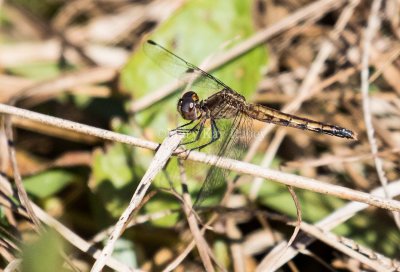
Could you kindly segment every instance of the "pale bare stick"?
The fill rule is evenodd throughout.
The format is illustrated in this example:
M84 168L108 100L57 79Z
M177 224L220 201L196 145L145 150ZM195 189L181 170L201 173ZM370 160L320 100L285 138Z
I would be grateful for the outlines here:
M363 210L369 207L366 204L357 202L350 202L341 208L337 210L315 224L315 226L324 230L330 230L346 221L362 210ZM291 247L285 252L285 256L280 259L276 264L275 269L277 269L295 257L299 253L297 249ZM270 259L274 258L274 252L279 252L281 248L285 246L287 242L283 241L274 248L269 255L266 256L260 263L258 268L261 269L258 271L263 271L265 264L269 263ZM389 184L388 187L392 197L400 195L400 179ZM305 246L311 244L315 239L308 237L303 237L298 241ZM382 186L376 189L371 191L371 194L383 197L384 193Z
M166 164L168 160L178 146L184 135L175 133L165 139L159 148L142 179L136 189L127 208L125 210L120 217L106 245L103 249L101 254L91 269L92 272L98 272L102 270L107 260L112 253L116 242L123 232L129 221L132 214L137 208L141 202L153 180Z
M3 104L0 103L0 113L3 113L22 118L57 127L85 134L94 136L112 141L115 141L149 149L154 150L159 146L159 144L118 133L113 132L108 130L101 129L86 125L47 115Z
M311 95L315 95L315 92L312 92L312 88L323 69L323 66L334 49L333 43L326 39L322 44L320 49L308 72L299 89L298 94L295 100L288 104L283 109L283 111L291 113L299 109L301 105L305 100L309 99ZM358 4L360 0L353 0L344 9L336 22L335 27L330 34L331 38L335 40L339 39L341 33L345 28L353 13L355 8ZM271 145L265 155L261 166L268 168L271 162L286 134L286 128L279 128L273 141L275 145ZM250 148L248 153L245 158L248 159L253 155L267 135L271 130L272 125L266 125L264 129L260 132ZM259 178L255 178L252 183L252 185L249 198L254 200L258 194L259 189L261 188L262 180Z
M100 257L101 251L83 239L73 232L68 228L55 219L51 217L44 211L36 205L37 204L32 203L34 211L41 220L45 223L53 228L58 232L68 241L81 250L81 251L91 255L96 259ZM113 258L107 259L105 264L111 268L120 271L140 271L142 270L137 270L130 267L124 264Z
M383 186L386 195L389 196L389 192L386 191L387 180L384 173L383 169L382 160L375 155L378 153L378 149L375 136L374 138L374 129L372 123L372 115L370 107L370 101L368 93L369 85L369 60L372 40L379 26L378 14L382 1L380 0L377 1L375 0L372 5L367 28L365 31L365 36L363 50L362 61L361 80L361 84L362 100L364 120L366 127L367 132L368 140L370 144L371 152L374 156L375 167L381 183Z
M302 222L301 229L307 233L315 237L319 240L342 252L352 258L357 260L366 265L372 268L376 271L384 271L389 272L397 270L398 267L394 267L390 265L390 261L385 263L378 262L383 259L387 260L387 258L385 257L374 260L368 257L340 242L339 238L331 232L327 231L323 231L315 226ZM375 257L379 256L376 253L374 256Z
M150 222L167 216L175 213L178 211L168 210L170 209L166 210L163 210L158 212L140 215L136 216L136 217L129 221L129 223L126 228L128 228L142 224L146 222ZM97 233L90 241L96 243L100 242L110 235L112 232L114 226L111 226Z
M5 267L4 272L11 272L18 271L20 268L22 263L22 259L15 259L9 263L7 263L9 264Z
M13 142L13 131L11 125L10 116L5 116L4 120L5 130L6 135L8 142L8 147L9 157L13 171L14 178L14 182L17 188L18 194L19 199L21 203L26 209L30 219L32 220L35 232L39 232L42 231L41 225L39 220L34 212L30 201L27 193L25 189L23 184L22 179L16 157L16 153Z
M376 139L374 135L375 133L374 127L372 121L372 115L370 105L370 100L368 92L369 88L369 61L372 41L380 25L379 14L379 10L382 4L382 0L374 0L372 5L367 27L365 31L365 37L363 45L363 52L361 61L362 65L361 76L361 85L362 99L363 113L368 139L373 157L375 167L379 180L385 191L386 198L390 198L390 194L386 189L388 182L383 166L383 160L379 157L375 155L378 153L378 147ZM398 228L400 228L400 213L393 213L394 220Z
M35 96L46 96L48 99L57 95L62 92L81 86L111 81L117 74L117 70L113 68L96 67L94 68L89 68L83 69L77 72L73 72L65 73L57 77L47 80L32 84L20 90L10 97L8 104L14 105L16 101L29 98ZM36 102L42 102L40 100Z
M182 185L183 199L183 209L185 213L189 226L191 232L199 253L201 259L205 269L211 272L215 271L211 261L209 253L210 249L205 239L198 226L198 223L195 214L193 210L193 206L187 186L187 181L185 170L182 162L179 158L178 162L180 171L180 176Z
M167 272L174 271L176 268L186 257L193 249L195 245L196 241L193 239L181 253L181 254L170 263L164 268L163 272ZM203 226L201 230L200 230L202 235L204 235L205 231L214 223L217 218L217 215L215 214L211 216L211 217Z
M297 161L287 162L284 164L285 168L300 168L305 166L310 167L318 167L326 165L335 164L341 164L345 163L358 162L366 160L369 160L375 156L383 157L394 154L400 152L400 147L396 148L393 148L379 152L374 155L370 153L366 153L352 156L325 156L321 158L309 160Z
M296 239L301 227L302 221L302 217L301 206L299 200L292 187L288 185L288 189L294 201L296 208L297 216L297 220L294 231L293 232L288 242L284 244L280 244L276 246L277 250L273 249L274 253L275 254L271 254L270 258L266 259L263 260L263 263L262 270L256 270L259 271L275 271L275 267L278 262L285 256L285 254L290 248L295 240Z
M195 240L193 239L189 244L179 256L176 258L163 269L162 272L167 272L174 271L179 264L183 262L183 261L186 257L193 249L195 246ZM203 235L205 231L205 228L203 228L201 232Z
M243 250L243 246L241 242L231 242L229 246L230 248L232 263L233 271L238 272L245 272L246 270L246 266L245 255ZM228 217L227 216L225 225L227 237L233 241L235 240L240 241L244 238L241 231L238 226L237 218L233 217Z
M64 225L54 218L47 213L38 206L35 203L31 202L32 207L34 212L40 220L40 221L53 228L70 243L83 252L96 258L100 255L100 252L93 244L89 243L83 239ZM121 263L117 260L111 257L107 262L107 266L117 271L133 271L133 269ZM0 175L0 191L5 195L3 196L13 195L12 187L7 179ZM13 207L14 202L8 198L3 198L10 203L6 204L1 202L3 206L7 207L11 209L14 209L22 216L28 217L27 216L26 210L18 206Z
M181 149L176 151L176 155L182 158L207 164L234 171L238 173L251 175L269 180L273 180L279 183L320 193L327 194L344 199L361 202L374 206L390 210L400 211L400 202L395 200L381 198L362 192L336 185L324 183L317 180L275 170L267 169L252 164L216 156L194 151L187 156ZM2 104L0 104L0 113L8 114L44 123L50 125L64 128L70 130L91 135L105 139L116 141L154 150L159 146L157 143L113 132L50 116Z

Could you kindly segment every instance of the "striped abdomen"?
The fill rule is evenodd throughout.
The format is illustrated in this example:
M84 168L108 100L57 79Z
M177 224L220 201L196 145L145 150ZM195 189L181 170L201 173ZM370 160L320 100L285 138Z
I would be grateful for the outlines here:
M251 104L247 104L244 110L245 114L254 119L264 122L271 123L283 126L287 126L305 130L307 130L339 137L353 139L357 139L357 135L353 131L343 128L339 126L331 125L316 121L284 113L277 110L266 107L261 105Z

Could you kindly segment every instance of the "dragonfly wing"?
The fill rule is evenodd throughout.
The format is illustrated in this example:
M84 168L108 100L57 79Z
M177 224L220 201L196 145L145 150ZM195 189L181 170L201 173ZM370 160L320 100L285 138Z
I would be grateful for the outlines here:
M150 40L145 43L143 47L145 54L165 72L178 79L188 86L202 98L204 99L210 96L205 94L214 94L220 91L230 89L228 86L205 71L190 63L153 41ZM236 113L232 113L232 106L225 103L216 103L213 108L213 112L230 112L233 118L215 120L220 137L217 141L204 148L207 153L230 158L237 159L241 157L245 151L248 144L252 137L252 120L238 110ZM226 181L228 170L221 169L212 165L208 171L205 179L195 202L195 206L199 206L206 198L214 193L217 188L221 188ZM186 143L186 148L190 150L209 142L212 138L213 130L203 128L203 124L201 120L193 125L199 130L193 130L193 133L189 133L185 139ZM201 138L197 133L202 130ZM186 128L190 131L190 127Z
M233 159L240 159L247 149L249 143L253 137L252 130L252 120L246 116L238 112L237 116L231 120L220 120L217 122L221 135L217 145L212 148L218 151L213 153L220 157L227 157ZM209 169L203 184L197 196L195 203L195 207L201 206L202 202L209 197L214 194L217 189L223 187L228 178L229 170L219 168L215 166L211 166ZM221 125L224 121L225 123Z
M191 89L196 92L202 93L206 91L214 93L228 87L222 82L216 78L194 65L186 61L152 40L148 40L143 46L143 50L148 57L163 70L167 73L183 82L183 84L187 85L189 84Z

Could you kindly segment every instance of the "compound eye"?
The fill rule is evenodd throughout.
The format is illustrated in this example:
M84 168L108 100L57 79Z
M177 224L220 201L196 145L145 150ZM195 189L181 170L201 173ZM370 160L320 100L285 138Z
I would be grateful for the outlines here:
M197 102L199 99L196 93L193 93L192 98L193 101Z
M192 109L194 108L194 103L192 101L189 105L189 108Z

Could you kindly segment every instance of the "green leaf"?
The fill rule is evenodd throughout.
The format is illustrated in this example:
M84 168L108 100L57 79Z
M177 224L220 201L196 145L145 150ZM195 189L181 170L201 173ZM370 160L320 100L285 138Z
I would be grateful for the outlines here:
M116 241L115 248L112 255L118 260L125 264L126 265L137 268L138 266L137 253L136 255L135 247L134 243L132 241L122 238L120 238Z
M223 44L228 44L232 47L255 32L253 25L251 7L251 1L236 0L229 1L196 0L187 3L154 32L151 38L193 64L198 64L206 58L222 51ZM168 83L177 80L170 76L145 55L143 51L138 49L121 72L121 84L136 99ZM261 47L248 53L225 66L215 73L217 77L246 97L253 93L261 77L261 70L266 62L265 48ZM155 132L156 140L160 140L166 135L165 130L177 127L177 120L176 104L179 96L178 92L161 103L153 105L148 109L134 116L138 122L147 128L152 128ZM187 27L188 21L194 27Z
M63 267L64 261L60 253L62 248L62 243L58 235L53 231L48 231L40 236L38 240L32 243L24 245L22 251L22 272L43 272L66 271L70 271Z
M54 169L44 172L40 173L36 175L24 178L24 185L28 193L36 197L41 198L45 198L53 195L57 193L73 182L77 180L78 176L68 171L60 169Z
M144 173L144 169L149 165L151 159L155 153L141 149L139 154L136 149L133 149L119 143L116 143L108 146L105 152L99 149L94 154L93 165L92 167L93 173L90 184L90 188L95 195L97 200L96 205L100 201L110 215L116 218L118 218L126 207ZM161 192L147 202L143 209L147 213L151 213L163 210L171 209L175 209L179 207L177 199L169 195ZM152 222L152 224L163 227L170 227L176 224L178 218L178 214L173 214ZM168 188L169 184L165 179L161 173L152 184L164 188Z
M391 218L386 215L378 214L371 215L371 211L363 211L344 223L334 229L335 233L352 239L361 244L393 257L399 254L399 250L400 236ZM322 219L344 205L346 203L342 199L305 190L295 189L296 194L300 201L303 221L314 223ZM271 181L265 181L262 185L257 200L264 205L274 210L290 216L296 218L296 211L293 199L285 186ZM249 191L251 185L246 185L241 188L245 193ZM371 218L376 218L379 220L371 220Z
M132 179L132 174L126 157L121 155L125 153L125 146L119 143L117 143L112 145L108 146L106 153L98 150L94 153L93 175L98 183L94 185L96 185L107 180L110 181L115 188L122 188L129 183Z
M92 171L92 176L90 184L90 188L101 200L106 208L113 216L118 217L126 206L135 188L134 179L134 173L131 168L133 167L129 162L129 158L127 154L130 149L122 144L116 143L108 146L105 152L99 149L94 152Z
M157 196L147 203L144 207L145 214L150 214L155 213L161 211L179 209L179 202L175 199L167 195L157 194ZM173 213L152 221L151 222L152 225L160 227L171 227L175 226L179 218L179 213Z
M303 220L310 222L316 222L329 214L334 210L344 205L344 201L335 197L324 195L306 190L296 189L295 192L300 202ZM286 186L277 183L272 181L264 181L259 192L257 200L264 205L270 208L294 218L297 216L294 201ZM241 188L247 193L250 189L250 184Z
M334 232L349 238L360 244L368 247L391 258L398 258L400 251L399 245L400 241L400 235L392 217L388 215L385 211L377 209L379 210L365 210L360 212L345 223L335 228Z
M254 28L251 6L253 1L234 0L230 1L194 0L186 3L172 16L154 31L150 38L191 63L198 65L208 57L212 62L212 57L233 47L256 32ZM121 72L121 85L134 99L138 99L167 84L177 80L162 69L149 58L139 46ZM261 46L226 64L213 74L229 86L248 98L253 94L261 78L261 72L267 61L266 50ZM149 139L160 142L167 136L168 131L185 122L178 115L176 106L180 93L176 92L163 100L136 114L134 123L145 128L146 135ZM188 181L191 193L196 192L204 181L206 167L196 164L191 166L197 173L188 173ZM143 161L151 161L153 154L143 154L139 159ZM173 171L172 176L175 185L175 180L179 180L179 175ZM162 176L158 174L157 181L161 180ZM165 184L165 182L157 182L156 184ZM203 99L207 97L199 97Z

